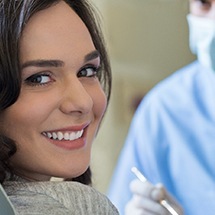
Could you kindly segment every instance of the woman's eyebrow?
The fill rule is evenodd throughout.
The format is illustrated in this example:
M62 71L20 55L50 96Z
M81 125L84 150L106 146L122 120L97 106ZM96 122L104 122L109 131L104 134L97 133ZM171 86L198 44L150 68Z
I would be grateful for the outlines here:
M64 66L64 62L60 60L34 60L32 61L28 61L24 63L21 67L21 69L25 69L24 68L33 66L36 67L62 67Z
M24 68L33 66L34 67L62 67L66 64L63 61L59 60L31 60L33 61L28 61L24 63L21 67L21 69L25 69ZM98 51L96 50L94 51L93 51L88 54L84 57L84 61L86 62L97 58L101 56L100 55Z
M86 62L97 58L100 57L100 53L96 50L95 50L91 52L85 56L84 61Z

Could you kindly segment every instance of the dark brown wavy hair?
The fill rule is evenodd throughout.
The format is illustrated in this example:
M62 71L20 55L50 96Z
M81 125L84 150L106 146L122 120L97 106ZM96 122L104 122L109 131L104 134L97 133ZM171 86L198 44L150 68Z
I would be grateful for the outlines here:
M21 87L21 72L19 66L19 43L22 32L26 24L33 15L39 11L47 8L59 2L59 0L0 0L0 113L16 102L19 96ZM107 96L108 101L109 101L111 90L111 70L110 65L102 32L101 30L99 17L93 6L86 0L64 0L76 13L82 20L85 24L89 31L95 47L99 52L101 56L101 73L99 73L99 79ZM0 183L3 183L6 177L6 172L13 173L13 171L10 165L10 157L14 155L17 150L15 142L0 132ZM69 179L64 180L77 181L86 184L91 184L91 171L89 166L86 172L77 178Z

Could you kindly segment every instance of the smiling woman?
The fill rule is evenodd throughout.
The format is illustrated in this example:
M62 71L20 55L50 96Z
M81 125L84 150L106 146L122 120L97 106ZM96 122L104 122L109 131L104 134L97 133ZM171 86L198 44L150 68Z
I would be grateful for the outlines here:
M90 187L91 181L90 163L91 147L98 130L109 100L111 84L111 74L109 62L100 28L95 18L95 12L86 0L69 0L65 1L53 0L22 0L18 1L10 0L0 0L0 32L0 117L1 121L0 130L0 179L3 186L19 214L57 214L117 214L117 211L107 198ZM65 182L50 182L51 177L65 178Z

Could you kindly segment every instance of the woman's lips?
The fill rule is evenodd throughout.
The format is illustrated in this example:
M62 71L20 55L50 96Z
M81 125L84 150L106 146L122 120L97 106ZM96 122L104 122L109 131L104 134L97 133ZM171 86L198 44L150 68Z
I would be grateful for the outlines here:
M71 128L60 129L58 130L48 131L42 132L42 135L46 137L51 143L61 148L68 150L72 150L81 148L85 146L86 144L87 128L89 124L88 125L75 127Z

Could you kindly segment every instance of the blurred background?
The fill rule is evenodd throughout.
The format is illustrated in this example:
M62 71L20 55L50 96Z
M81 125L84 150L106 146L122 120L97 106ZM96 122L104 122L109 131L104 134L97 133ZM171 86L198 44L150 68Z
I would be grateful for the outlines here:
M108 110L106 114L99 133L93 146L92 162L93 180L94 185L101 193L106 193L118 156L123 145L128 131L132 116L139 101L154 85L180 68L194 60L194 58L189 49L189 44L188 29L186 17L188 13L188 0L91 0L99 10L106 39L112 67L113 77L113 83L112 94Z

